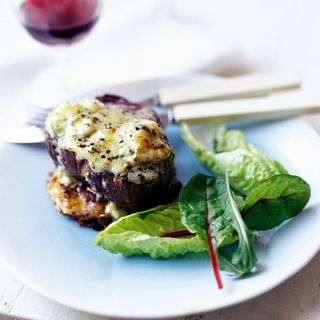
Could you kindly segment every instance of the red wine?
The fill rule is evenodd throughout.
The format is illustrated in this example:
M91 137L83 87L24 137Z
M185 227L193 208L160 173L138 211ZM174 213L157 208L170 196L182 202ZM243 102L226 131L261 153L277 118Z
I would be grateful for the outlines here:
M97 20L92 21L80 26L62 30L56 29L42 29L24 24L25 27L32 37L41 42L47 44L51 45L66 44L70 44L77 41L81 40L93 27Z
M22 22L24 26L33 38L43 43L51 45L66 44L70 44L83 38L94 26L98 19L98 8L97 0L27 0L21 5Z

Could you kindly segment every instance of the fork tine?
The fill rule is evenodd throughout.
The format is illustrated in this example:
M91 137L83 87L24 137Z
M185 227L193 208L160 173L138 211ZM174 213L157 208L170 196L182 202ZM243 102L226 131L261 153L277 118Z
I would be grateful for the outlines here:
M28 120L24 123L28 126L35 126L41 128L45 127L44 126L44 122L40 121Z
M39 119L43 121L45 121L45 120L47 117L47 115L43 114L27 113L26 116L29 119Z
M28 114L27 117L29 119L36 119L40 120L45 121L45 120L47 116L48 115L33 114Z
M33 114L43 116L47 116L50 111L49 110L45 110L38 108L27 108L26 111L29 114Z
M26 124L28 125L35 126L43 128L44 126L45 121L48 114L51 110L52 109L48 109L34 105L27 105L27 108L25 109L26 117Z

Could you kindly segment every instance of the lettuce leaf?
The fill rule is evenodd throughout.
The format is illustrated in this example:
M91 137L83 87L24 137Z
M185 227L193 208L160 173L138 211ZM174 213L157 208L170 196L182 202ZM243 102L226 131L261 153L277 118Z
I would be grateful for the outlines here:
M168 258L179 255L183 255L190 252L203 252L207 251L207 246L200 239L197 235L180 238L162 237L165 234L185 229L181 222L181 217L178 204L171 204L160 206L124 217L113 223L104 230L98 234L93 243L113 253L120 253L127 256L136 255L149 255L153 258Z
M213 150L215 153L226 152L232 151L238 149L250 150L250 146L245 137L243 133L239 130L226 130L224 127L220 126L215 129L215 133L212 138L213 140Z
M241 131L237 130L232 130L228 131L222 128L213 125L189 126L186 124L182 124L182 137L194 152L200 162L202 162L211 172L220 177L224 177L227 172L232 189L244 195L246 195L256 186L261 182L275 175L288 173L279 162L270 159L264 154L247 142Z

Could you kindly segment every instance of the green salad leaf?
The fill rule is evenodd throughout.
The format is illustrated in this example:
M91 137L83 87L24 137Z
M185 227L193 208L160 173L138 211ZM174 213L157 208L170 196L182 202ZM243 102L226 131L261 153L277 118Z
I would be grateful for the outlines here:
M228 248L225 251L223 247L220 252L221 260L220 264L222 269L229 271L239 276L241 276L250 273L252 269L256 264L257 260L253 246L254 234L250 232L243 220L238 207L233 197L228 176L226 173L226 185L230 209L228 210L232 211L232 224L238 233L239 239L237 248L233 251Z
M181 217L178 204L172 204L168 205L160 206L145 211L129 215L121 218L107 227L106 229L99 233L94 241L95 244L113 253L120 253L127 256L148 254L153 258L168 258L179 255L183 255L189 252L203 252L207 251L207 246L200 239L197 235L176 238L170 237L162 237L166 234L185 229L181 222Z
M246 195L259 183L275 175L288 173L279 162L270 159L264 154L246 141L241 131L235 130L227 131L221 127L204 125L191 127L186 124L182 124L182 136L194 152L200 162L201 162L212 172L217 176L224 177L227 172L229 176L231 187L242 194Z
M183 188L180 193L179 202L182 224L192 233L198 234L203 241L207 244L207 213L211 226L211 231L214 236L214 246L218 248L224 245L230 244L238 240L237 234L231 223L231 216L226 210L228 200L225 182L221 179L214 177L210 177L199 173L194 175Z
M212 137L213 141L213 150L215 153L226 152L232 151L238 149L250 150L250 146L245 137L243 133L239 130L226 130L223 126L219 126L215 128L215 133Z
M253 230L267 230L276 227L284 221L293 217L303 210L310 198L310 186L301 177L285 174L274 176L257 185L248 195L245 200L245 204L242 213L244 220L249 228Z
M201 174L195 174L183 188L180 194L179 203L181 214L182 222L190 232L195 233L202 239L203 243L208 243L208 234L210 234L212 243L216 251L218 250L218 257L220 268L227 270L239 276L249 273L256 263L256 258L252 243L254 238L253 234L250 232L243 221L233 194L230 188L228 176L226 182L222 179L215 177L211 177ZM236 248L221 249L222 247L235 242L239 240ZM208 232L208 223L210 226L210 232Z
M215 176L208 176L201 174L194 175L187 183L180 192L179 203L161 206L120 218L98 234L93 243L113 253L121 253L128 256L149 254L152 258L167 258L192 252L209 252L219 288L223 288L218 268L217 260L221 269L229 271L235 275L240 276L250 273L257 261L253 246L256 230L267 230L277 226L284 221L293 217L303 210L310 198L310 187L302 178L288 174L281 164L271 159L247 142L243 133L238 130L227 130L220 126L190 126L182 124L182 135L198 158Z

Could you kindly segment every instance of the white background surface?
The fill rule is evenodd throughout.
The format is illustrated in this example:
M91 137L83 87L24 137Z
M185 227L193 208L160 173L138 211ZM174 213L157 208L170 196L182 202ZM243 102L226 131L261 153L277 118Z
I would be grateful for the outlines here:
M74 57L80 53L85 62L80 69L73 67L75 74L85 75L85 84L92 87L101 84L109 84L136 79L188 72L204 68L211 63L211 71L228 75L259 70L269 70L277 68L297 69L302 76L307 88L318 90L320 75L320 46L319 42L320 24L319 14L320 4L318 0L271 0L267 1L261 0L222 1L216 0L105 0L106 5L103 18L92 34L83 42L71 48ZM319 270L320 254L307 267L291 279L271 292L249 302L213 313L202 315L202 319L216 319L220 320L233 319L320 319L320 274ZM11 0L1 0L0 5L0 83L1 108L10 108L10 103L19 103L30 84L22 82L24 78L44 69L52 60L53 51L31 40L12 16L9 4ZM0 311L7 314L34 319L98 319L55 304L41 297L13 278L10 274L0 267ZM20 64L21 80L17 89L16 64ZM38 69L27 67L38 62ZM186 319L200 319L199 315ZM93 60L100 62L94 65Z

